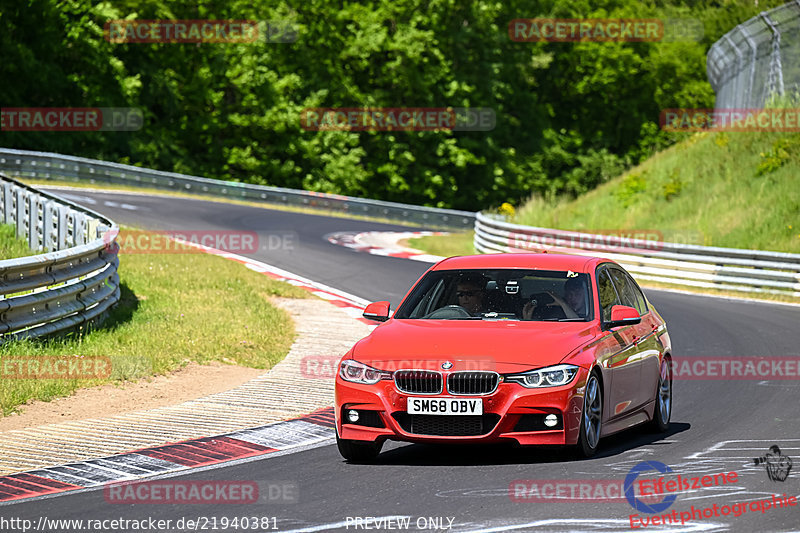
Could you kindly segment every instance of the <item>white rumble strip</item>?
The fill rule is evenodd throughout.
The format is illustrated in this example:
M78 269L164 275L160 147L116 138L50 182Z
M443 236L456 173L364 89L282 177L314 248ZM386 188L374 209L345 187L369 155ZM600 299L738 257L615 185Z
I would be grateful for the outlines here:
M29 429L0 432L0 476L72 462L105 457L111 455L191 439L234 432L293 418L333 405L333 379L304 376L300 364L306 356L338 357L344 354L355 342L369 334L371 326L353 317L353 308L336 306L320 299L274 299L273 303L291 313L298 336L286 358L264 374L230 390L172 406L132 412L109 417L46 425ZM320 427L308 424L309 438L319 438ZM248 435L248 431L241 431L242 438Z

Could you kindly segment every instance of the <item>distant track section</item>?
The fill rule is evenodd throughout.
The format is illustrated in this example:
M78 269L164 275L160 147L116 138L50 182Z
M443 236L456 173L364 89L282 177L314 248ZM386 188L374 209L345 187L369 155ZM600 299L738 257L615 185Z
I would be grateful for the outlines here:
M53 179L89 183L113 184L160 189L241 200L294 206L347 213L352 215L374 217L429 226L466 229L471 228L475 220L475 213L448 209L435 208L308 191L218 180L160 171L132 166L52 153L7 149L0 148L0 169L20 177L49 180Z

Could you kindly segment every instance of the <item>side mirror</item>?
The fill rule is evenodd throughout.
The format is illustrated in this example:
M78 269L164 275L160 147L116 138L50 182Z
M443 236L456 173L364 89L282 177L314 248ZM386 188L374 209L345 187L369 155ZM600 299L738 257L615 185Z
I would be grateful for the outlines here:
M615 327L639 324L641 322L641 318L637 310L632 307L620 305L614 305L611 309L611 319L603 324L604 329L610 329Z
M380 301L371 303L366 307L363 313L363 317L367 319L382 322L389 320L390 301Z

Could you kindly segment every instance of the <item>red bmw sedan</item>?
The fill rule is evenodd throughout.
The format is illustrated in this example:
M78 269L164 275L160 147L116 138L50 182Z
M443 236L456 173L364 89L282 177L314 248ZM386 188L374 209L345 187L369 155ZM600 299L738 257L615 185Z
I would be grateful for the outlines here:
M391 318L388 301L372 303L364 310L364 317L383 323L358 343L340 360L335 389L337 448L347 461L367 462L376 458L387 439L414 442L473 442L512 441L522 445L572 445L585 457L596 453L600 438L639 424L649 423L656 431L665 432L670 422L672 403L671 343L664 321L629 274L615 262L600 258L552 254L498 254L448 258L431 267L414 285Z

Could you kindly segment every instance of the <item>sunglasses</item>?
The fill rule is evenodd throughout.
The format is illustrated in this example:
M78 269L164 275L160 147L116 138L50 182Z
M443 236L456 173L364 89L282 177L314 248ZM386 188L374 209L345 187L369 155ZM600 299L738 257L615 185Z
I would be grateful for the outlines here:
M469 291L458 291L457 294L458 297L472 297L476 295L481 293L481 291L479 290L471 290Z

